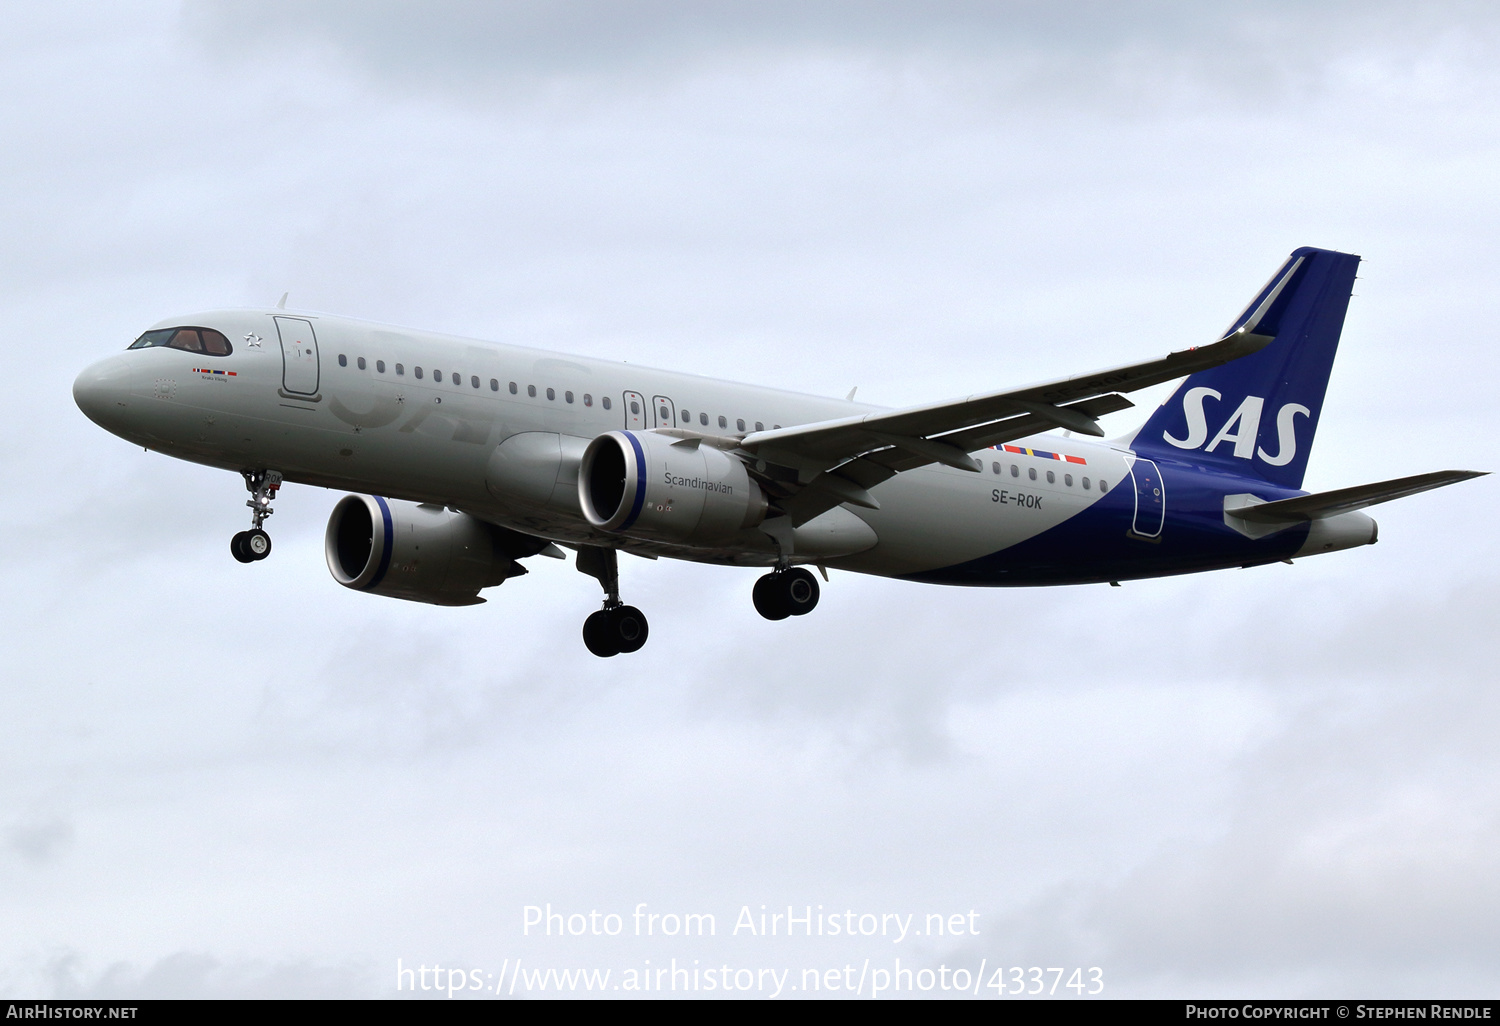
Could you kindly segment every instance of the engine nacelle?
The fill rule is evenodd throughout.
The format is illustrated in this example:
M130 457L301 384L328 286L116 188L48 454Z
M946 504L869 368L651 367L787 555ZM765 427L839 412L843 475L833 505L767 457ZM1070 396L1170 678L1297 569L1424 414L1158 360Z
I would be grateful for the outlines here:
M476 518L437 506L362 495L347 495L335 506L325 533L325 556L333 578L346 587L401 599L452 606L482 603L478 590L502 583L507 577L523 571L506 550L498 530Z
M742 529L762 522L768 505L759 485L750 478L742 460L693 438L676 438L650 431L612 431L594 438L584 453L578 480L579 502L586 518L595 528L674 543L711 545L729 540Z

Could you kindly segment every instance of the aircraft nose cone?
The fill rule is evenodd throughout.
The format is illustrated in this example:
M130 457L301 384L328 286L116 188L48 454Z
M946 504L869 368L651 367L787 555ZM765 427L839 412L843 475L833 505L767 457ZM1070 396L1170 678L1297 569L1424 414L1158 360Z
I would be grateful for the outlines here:
M73 386L73 396L78 407L90 420L107 429L112 429L126 410L131 400L132 382L132 367L129 361L120 357L112 357L89 366L78 375Z

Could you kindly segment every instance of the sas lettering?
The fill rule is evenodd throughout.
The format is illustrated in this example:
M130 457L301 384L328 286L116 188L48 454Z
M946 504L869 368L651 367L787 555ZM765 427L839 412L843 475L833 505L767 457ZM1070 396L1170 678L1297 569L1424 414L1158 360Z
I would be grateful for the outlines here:
M1285 466L1296 457L1295 417L1312 415L1310 409L1300 404L1285 404L1276 414L1277 451L1273 454L1256 447L1265 401L1263 397L1247 395L1210 440L1208 416L1203 404L1207 398L1222 400L1221 392L1207 387L1193 387L1183 397L1183 410L1186 422L1187 436L1180 439L1165 431L1162 438L1174 447L1190 450L1202 449L1210 453L1228 443L1235 458L1249 459L1253 456L1272 466Z
M1025 493L1011 493L1007 490L993 489L992 494L992 502L1004 505L1016 505L1025 508L1040 508L1043 496Z

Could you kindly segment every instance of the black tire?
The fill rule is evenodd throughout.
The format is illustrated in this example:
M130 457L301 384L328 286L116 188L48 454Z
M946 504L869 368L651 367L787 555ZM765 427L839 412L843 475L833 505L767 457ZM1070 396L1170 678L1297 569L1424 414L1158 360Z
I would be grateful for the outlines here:
M583 626L583 640L590 653L600 657L611 657L619 653L619 649L614 642L614 634L608 611L599 610L587 617Z
M628 605L618 607L610 612L610 618L613 640L621 653L632 653L638 651L645 643L649 634L649 625L643 613L637 608Z
M245 533L242 548L255 561L262 560L270 555L272 544L269 535L261 529L255 529Z
M818 603L821 591L816 577L805 568L797 567L783 573L779 585L785 607L791 615L800 616L812 611Z
M760 615L769 620L776 621L787 618L791 612L781 588L778 574L772 573L759 578L754 587L752 595L755 608Z
M230 546L232 554L236 560L242 563L248 563L253 562L255 557L243 546L247 533L242 531L235 534L231 540Z

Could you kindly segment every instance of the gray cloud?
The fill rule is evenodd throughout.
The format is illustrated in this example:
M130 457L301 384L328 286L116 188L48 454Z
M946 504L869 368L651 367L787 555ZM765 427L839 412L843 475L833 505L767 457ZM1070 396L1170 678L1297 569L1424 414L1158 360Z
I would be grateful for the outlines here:
M415 8L399 3L358 4L340 0L299 4L198 0L185 7L185 23L214 50L251 58L269 50L295 51L314 40L353 61L368 77L400 87L435 86L462 94L488 83L529 96L542 83L570 80L596 82L612 89L627 81L652 90L683 74L755 73L768 61L848 62L862 69L885 95L898 97L926 80L989 103L1018 98L1039 109L1084 106L1127 117L1185 103L1283 107L1322 91L1341 74L1431 73L1440 64L1492 47L1499 24L1486 6L1461 0L1413 9L1397 2L1374 3L1076 4L822 0L815 3L657 0L623 3L594 0L479 2L456 0Z
M6 832L8 846L27 863L33 866L42 866L56 861L74 841L74 832L71 824L59 816L42 819L35 819L12 826Z
M177 952L141 968L123 961L92 971L77 954L58 955L49 961L40 973L47 979L51 998L93 1000L367 998L378 993L370 984L370 967L358 965L328 966L302 962L270 963L254 960L226 962L199 952Z

